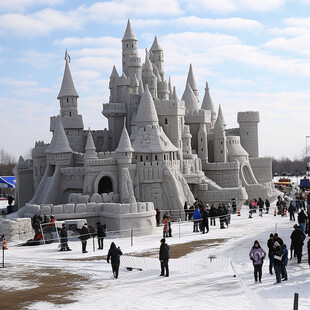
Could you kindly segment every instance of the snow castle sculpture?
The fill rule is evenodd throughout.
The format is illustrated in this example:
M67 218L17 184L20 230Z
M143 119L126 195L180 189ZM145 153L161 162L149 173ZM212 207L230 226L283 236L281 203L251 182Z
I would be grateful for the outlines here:
M35 213L46 214L52 213L58 219L83 217L94 223L99 220L107 225L109 229L123 229L144 227L155 228L154 208L170 211L173 219L182 216L184 202L194 203L194 196L207 203L227 202L234 198L241 204L248 198L273 198L276 194L272 186L271 158L260 158L258 151L258 131L259 113L250 111L238 113L239 128L227 129L220 105L217 114L206 83L204 98L200 107L198 90L193 71L192 65L190 65L184 93L181 100L169 78L168 83L165 77L163 50L160 46L156 36L150 51L146 50L144 64L139 56L136 37L129 21L122 41L122 74L119 75L114 65L110 78L109 86L110 94L109 102L103 104L102 114L108 118L109 128L102 130L85 130L82 117L78 112L78 94L75 88L69 65L70 60L66 51L64 75L58 98L60 105L60 114L50 118L50 129L53 135L50 145L40 141L36 143L32 153L32 160L25 161L21 156L15 170L17 185L16 199L21 215L30 216Z

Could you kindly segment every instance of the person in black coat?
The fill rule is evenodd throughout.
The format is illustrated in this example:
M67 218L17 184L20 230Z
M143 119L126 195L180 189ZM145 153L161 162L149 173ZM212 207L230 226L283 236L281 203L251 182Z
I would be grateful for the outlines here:
M120 262L120 255L122 255L123 254L119 247L116 247L115 243L113 241L110 246L110 248L108 252L107 261L109 263L111 259L111 261L112 271L114 276L116 279L118 278Z
M103 249L103 243L104 239L106 236L106 227L105 223L103 226L100 222L97 222L97 233L98 245L98 249Z
M89 235L89 231L87 223L85 223L81 229L78 229L78 231L80 234L80 236L79 237L82 243L82 253L87 253L86 249L87 245L87 241L90 237Z
M267 242L268 251L269 263L269 272L271 275L273 274L272 269L273 271L274 259L273 251L274 241L274 236L271 232L270 237Z
M164 238L159 242L161 243L159 253L159 259L161 263L161 272L160 276L164 276L169 277L169 268L168 264L170 256L169 250L169 246L166 244L166 240ZM166 270L166 274L165 272Z
M288 211L290 215L290 221L295 221L295 213L294 215L295 211L295 208L292 203L292 201L289 206Z
M68 245L68 236L66 226L65 222L64 224L63 222L62 227L60 231L60 244L61 246L60 251L71 251L71 250Z
M269 213L270 203L268 199L266 199L265 202L266 210L266 214L268 214Z
M282 248L278 241L274 242L274 252L273 250L274 256L274 268L276 276L276 283L274 284L278 284L281 283L281 278L282 278L281 274L282 270L282 265L283 255Z
M202 213L202 233L205 234L205 229L208 234L209 230L208 217L208 212L205 208Z
M301 263L302 253L302 248L304 244L305 236L305 235L300 226L294 225L294 230L291 235L290 237L292 242L292 246L297 257L297 262L300 263Z

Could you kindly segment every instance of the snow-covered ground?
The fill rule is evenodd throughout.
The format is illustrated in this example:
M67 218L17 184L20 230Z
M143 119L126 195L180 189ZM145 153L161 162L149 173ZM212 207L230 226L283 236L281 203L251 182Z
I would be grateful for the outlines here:
M268 267L269 262L267 257L264 264L262 284L254 284L253 267L248 255L253 243L256 238L267 253L266 243L270 233L278 232L279 235L289 247L293 223L289 221L289 217L273 216L274 206L273 203L269 214L264 214L261 219L256 212L252 219L248 219L248 209L244 206L241 212L241 216L233 215L231 223L228 229L220 230L218 223L216 227L211 226L208 234L192 233L192 223L173 223L173 238L166 238L169 245L192 242L197 240L218 239L225 239L225 242L215 242L215 246L196 250L178 259L178 265L170 260L171 270L169 278L159 277L160 270L157 253L154 259L148 258L149 262L147 270L140 271L136 270L128 271L125 267L120 267L120 274L118 279L113 279L110 264L103 260L91 260L94 257L107 254L109 245L113 241L120 246L125 256L146 251L158 253L162 231L161 226L154 235L134 238L132 247L130 238L105 239L104 251L93 251L91 241L88 242L88 254L81 254L81 245L79 241L69 242L72 252L59 252L56 244L44 245L33 247L18 247L11 243L5 255L8 273L19 269L51 267L59 268L66 271L78 273L87 277L91 281L72 297L77 301L69 304L56 305L49 302L41 302L33 303L28 309L148 309L221 309L236 309L241 310L282 308L281 310L292 309L294 293L299 293L299 309L310 309L310 284L309 269L305 244L302 264L297 264L296 259L290 259L287 267L289 281L274 286L275 276L269 274ZM14 288L19 285L13 275L9 280L0 279L0 287ZM76 259L88 257L90 260L63 260L66 259ZM215 257L211 262L210 257Z

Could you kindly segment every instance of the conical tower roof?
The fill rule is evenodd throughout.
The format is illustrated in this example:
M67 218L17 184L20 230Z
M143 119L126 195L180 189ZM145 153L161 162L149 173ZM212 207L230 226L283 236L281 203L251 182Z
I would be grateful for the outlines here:
M185 90L182 97L182 100L185 101L185 106L187 110L198 110L199 108L199 107L198 103L197 98L194 93L189 83L187 83Z
M226 126L226 124L223 114L221 107L221 105L219 105L218 116L219 117L221 118L224 125Z
M129 40L133 40L137 41L136 37L132 29L131 24L129 18L127 24L127 25L122 41Z
M88 134L88 135L85 148L85 158L89 159L92 158L96 158L98 157L96 151L96 149L91 132L89 127Z
M149 54L147 49L145 49L145 61L143 67L144 70L147 70L152 72L153 74L153 67L152 63L149 58Z
M130 152L134 152L134 149L132 148L130 139L124 121L124 126L122 132L117 149L114 151L120 153Z
M22 156L20 156L17 164L17 168L28 168L27 162L26 162Z
M223 137L221 136L225 135L225 133L226 125L224 124L222 119L219 113L218 114L218 115L214 125L214 136L217 137Z
M142 95L144 91L143 83L141 77L139 81L139 86L138 91L139 95Z
M158 118L157 114L153 100L151 93L150 94L148 86L146 83L145 91L143 92L137 112L135 122L137 127L143 127L146 125L158 125Z
M201 107L201 109L208 110L212 111L211 112L211 121L213 124L216 119L216 113L214 105L212 99L210 95L209 89L208 82L206 82L205 92L203 100Z
M75 88L72 77L69 65L69 58L70 60L66 50L66 54L65 59L66 60L64 73L61 88L57 98L58 99L65 97L74 97L78 98L79 96Z
M150 51L163 51L162 47L159 45L157 38L157 36L155 36L152 46L151 45Z
M56 124L54 133L50 144L46 150L45 149L45 153L54 153L52 154L59 153L71 153L73 152L70 146L66 135L61 121L59 115L56 119Z
M173 90L172 98L178 102L180 101L180 99L176 91L176 87L174 85Z
M189 70L186 83L190 85L191 87L191 88L197 97L198 100L198 88L195 80L193 71L192 66L192 64L190 64Z
M112 74L111 72L110 78L115 78L119 77L119 75L116 69L115 65L113 65Z

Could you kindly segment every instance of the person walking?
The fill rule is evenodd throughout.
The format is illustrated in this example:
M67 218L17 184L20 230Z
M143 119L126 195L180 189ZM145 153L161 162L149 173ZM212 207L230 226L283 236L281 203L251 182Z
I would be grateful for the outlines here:
M298 221L299 225L301 228L303 232L305 232L306 224L307 216L304 211L303 209L299 212L298 217Z
M106 227L105 223L104 225L99 222L97 222L97 233L98 245L98 249L101 250L103 249L103 243L104 239L106 236Z
M280 243L276 241L274 244L274 268L276 276L276 282L273 284L277 284L281 283L281 279L282 265L283 254L282 249Z
M161 243L159 253L159 258L161 265L161 272L160 276L164 276L169 277L169 264L168 266L170 256L168 243L167 245L166 241L164 237L160 242Z
M268 199L266 199L265 202L266 210L266 214L268 214L269 213L270 203Z
M163 238L168 237L169 235L168 219L168 215L165 214L163 217L162 221L163 227Z
M263 211L265 208L264 209L264 204L265 204L263 200L259 197L258 203L256 204L258 204L259 212L259 216L263 217L261 216L263 216Z
M107 259L107 263L109 263L111 259L111 263L113 275L117 280L119 274L120 258L121 255L123 254L119 247L116 247L115 243L113 242L112 242L109 249Z
M89 235L89 231L87 223L85 223L81 229L78 229L78 231L80 234L79 239L81 240L82 246L82 253L87 253L86 249L87 245L87 241L90 237Z
M263 261L266 255L266 253L261 247L258 241L256 239L254 243L254 244L249 253L249 256L252 261L253 261L254 271L254 279L257 284L257 280L259 280L259 283L261 283L262 275L262 269Z
M292 201L289 206L288 211L290 215L290 221L295 221L295 208L292 203Z
M274 259L273 252L274 240L274 236L272 232L270 235L270 237L267 242L268 251L269 265L269 272L271 275L273 274L272 269L273 271Z
M292 246L297 257L297 263L301 263L302 253L302 248L304 244L305 236L305 235L300 226L294 225L294 230L291 235L290 237L292 242Z
M63 222L62 227L60 231L60 251L73 251L69 248L68 243L68 236L66 226L65 222L64 224Z
M283 244L282 247L282 251L283 255L282 260L282 267L281 271L282 277L282 281L287 281L288 279L286 267L288 263L288 252L286 244Z

